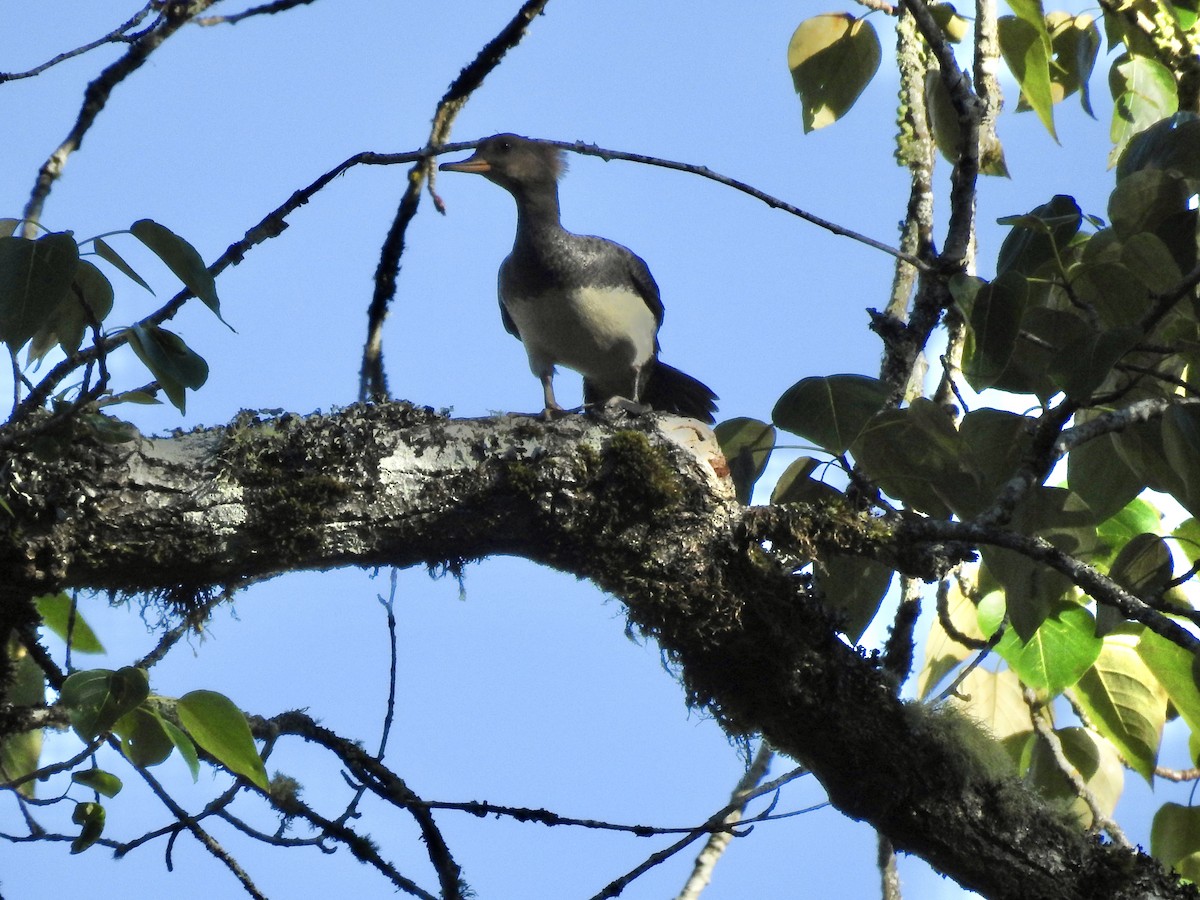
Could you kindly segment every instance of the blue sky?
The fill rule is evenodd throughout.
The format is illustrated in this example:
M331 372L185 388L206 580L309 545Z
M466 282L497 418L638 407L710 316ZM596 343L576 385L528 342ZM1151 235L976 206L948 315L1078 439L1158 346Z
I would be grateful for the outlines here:
M396 606L400 633L399 706L388 759L423 797L547 807L564 814L642 824L691 825L721 806L743 769L738 751L702 712L689 712L655 648L626 638L620 604L585 583L514 559L470 565L464 583L403 572ZM119 88L48 199L43 224L88 237L150 216L186 236L210 261L292 192L355 153L419 148L444 88L518 5L469 0L418 13L408 4L320 0L309 7L218 28L186 27ZM846 7L767 2L745 12L726 3L616 0L603 4L553 3L458 118L455 140L505 131L577 141L708 165L847 227L894 244L908 183L891 158L895 76L883 70L844 123L805 137L784 51L801 18ZM565 225L626 243L650 263L667 307L662 358L709 383L721 396L721 416L767 417L781 391L805 375L877 371L879 350L864 309L886 304L891 259L695 176L579 156L561 186ZM186 417L167 406L125 412L147 433L226 421L241 408L282 408L301 413L353 403L377 252L403 189L405 167L352 169L291 217L288 229L218 281L228 330L196 302L171 324L212 366L208 385L189 397ZM208 687L263 715L301 706L339 732L375 746L386 692L387 639L377 594L387 592L387 575L347 571L282 578L250 589L152 674L153 689L168 696ZM484 180L445 172L437 182L449 214L439 217L427 202L412 228L384 345L393 395L466 416L540 408L541 393L519 344L501 328L495 300L495 270L510 246L515 217L510 197ZM447 839L480 897L588 897L664 843L440 814ZM705 898L877 897L873 833L828 809L761 826L727 853ZM985 224L1067 192L1101 216L1109 187L1103 75L1095 85L1100 122L1087 120L1072 98L1059 113L1060 147L1031 115L1007 116L1001 130L1012 180L985 180L980 198L981 274L987 275L1003 232ZM236 883L186 837L174 849L175 874L165 872L162 841L113 864L102 847L68 858L65 847L0 846L0 894L13 900L86 885L90 897L237 895ZM40 163L68 131L87 81L119 51L106 47L32 79L0 85L0 118L11 124L0 152L0 216L19 216ZM21 70L107 31L135 7L82 0L0 1L0 70ZM266 851L216 829L270 898L314 896L314 883L363 897L390 896L389 888L345 853ZM328 758L292 742L270 762L306 783L305 799L336 816L341 780ZM363 823L407 875L434 884L407 818L366 804ZM135 609L109 611L99 599L84 608L121 665L154 642ZM109 833L127 837L168 817L132 787L109 805ZM686 852L627 889L627 898L673 897L692 866ZM195 789L176 759L161 771L194 809L227 781L204 771ZM909 897L958 896L958 890L918 862L902 862ZM127 238L112 242L151 282L161 300L175 292L173 278ZM119 286L112 327L150 312L156 299L114 276ZM811 777L788 788L780 809L800 809L823 799ZM128 353L109 362L119 385L132 387L148 379ZM559 375L562 402L578 400L578 378ZM2 805L0 831L16 829L13 806ZM886 49L892 39L885 16L873 15ZM241 809L267 827L251 802Z

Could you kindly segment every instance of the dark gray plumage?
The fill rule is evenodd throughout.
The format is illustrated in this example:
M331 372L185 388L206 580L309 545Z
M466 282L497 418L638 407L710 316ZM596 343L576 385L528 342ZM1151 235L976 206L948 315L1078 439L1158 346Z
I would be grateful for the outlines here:
M657 333L664 313L659 290L644 261L625 247L600 237L575 235L561 227L557 183L565 164L559 150L509 133L482 140L473 156L461 162L442 164L441 170L477 173L506 189L517 201L518 221L513 250L500 266L499 281L501 316L506 329L524 343L532 371L542 382L546 415L562 412L552 390L555 365L563 365L583 374L585 403L593 405L617 404L647 406L712 422L717 396L699 381L659 361Z

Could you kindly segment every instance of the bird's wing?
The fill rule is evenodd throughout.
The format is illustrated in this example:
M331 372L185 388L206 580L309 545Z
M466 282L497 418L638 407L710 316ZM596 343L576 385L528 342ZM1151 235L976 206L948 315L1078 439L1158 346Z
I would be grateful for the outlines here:
M657 324L661 326L664 316L664 308L661 298L659 289L644 260L626 248L621 247L626 263L629 275L637 291L653 314Z
M507 332L523 341L517 326L508 311L505 302L505 297L509 290L511 283L511 275L509 271L511 256L504 260L500 268L498 278L498 297L502 322Z

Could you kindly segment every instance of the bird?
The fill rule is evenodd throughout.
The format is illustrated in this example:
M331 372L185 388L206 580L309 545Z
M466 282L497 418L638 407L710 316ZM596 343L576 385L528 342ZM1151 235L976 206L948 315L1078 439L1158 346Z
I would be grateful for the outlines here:
M558 184L566 165L564 153L551 145L506 132L482 139L469 159L441 164L439 170L479 174L508 191L517 203L517 229L512 251L499 267L498 288L501 316L505 329L523 342L531 370L543 385L544 417L548 420L567 413L556 400L553 381L557 365L582 374L585 408L621 408L637 414L651 409L690 417L713 424L717 395L702 382L659 360L658 332L665 314L660 291L645 261L623 245L601 237L571 233L561 225Z

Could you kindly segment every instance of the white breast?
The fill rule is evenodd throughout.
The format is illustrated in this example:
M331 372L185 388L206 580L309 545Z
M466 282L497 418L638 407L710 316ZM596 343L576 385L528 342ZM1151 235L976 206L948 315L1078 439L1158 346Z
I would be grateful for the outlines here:
M548 366L561 365L570 368L599 383L625 378L630 371L638 370L654 353L657 322L641 296L631 291L606 287L579 289L531 297L505 297L505 306L516 325L529 356L531 368L538 374Z

